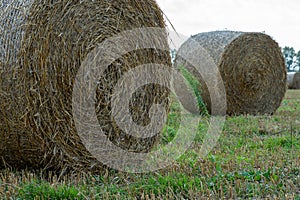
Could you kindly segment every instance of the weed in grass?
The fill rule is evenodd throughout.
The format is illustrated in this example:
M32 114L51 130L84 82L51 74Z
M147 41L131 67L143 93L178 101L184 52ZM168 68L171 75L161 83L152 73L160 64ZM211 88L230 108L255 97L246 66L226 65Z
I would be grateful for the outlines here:
M208 112L206 107L202 99L201 94L201 85L199 81L183 66L180 66L179 68L180 72L183 76L187 82L188 85L192 90L193 91L198 103L199 111L202 115L207 116L208 116Z

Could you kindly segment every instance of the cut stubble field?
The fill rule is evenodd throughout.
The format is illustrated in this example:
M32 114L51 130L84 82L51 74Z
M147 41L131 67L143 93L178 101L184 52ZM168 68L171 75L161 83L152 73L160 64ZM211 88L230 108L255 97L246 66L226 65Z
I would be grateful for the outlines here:
M3 170L0 175L0 196L4 199L126 199L224 199L232 198L237 199L258 199L262 198L275 199L300 199L300 90L289 90L286 95L280 107L273 116L245 116L227 117L222 133L216 146L205 158L200 159L198 154L204 136L209 126L209 117L204 117L199 126L199 130L192 147L173 164L169 167L155 172L142 174L131 174L110 170L103 176L70 174L62 176L48 172L33 172L29 170L20 172L9 170ZM171 141L176 134L180 118L178 114L179 107L178 102L173 102L167 125L164 129L161 145Z

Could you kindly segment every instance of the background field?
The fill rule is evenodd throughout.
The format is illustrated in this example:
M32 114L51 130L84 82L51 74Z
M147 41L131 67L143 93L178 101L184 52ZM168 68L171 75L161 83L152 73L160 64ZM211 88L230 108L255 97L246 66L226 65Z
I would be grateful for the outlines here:
M130 174L112 171L108 172L104 176L88 175L73 175L61 176L49 173L24 171L16 172L9 170L3 170L0 174L0 195L3 199L7 198L20 199L128 199L205 199L228 198L243 199L247 198L300 199L300 90L289 90L281 106L273 116L248 116L228 117L218 144L206 158L198 159L197 153L201 146L202 137L208 127L208 118L204 117L203 122L199 126L199 131L192 148L173 165L167 169L161 170L154 173L142 174ZM168 143L176 133L178 126L178 105L174 101L167 125L161 143Z

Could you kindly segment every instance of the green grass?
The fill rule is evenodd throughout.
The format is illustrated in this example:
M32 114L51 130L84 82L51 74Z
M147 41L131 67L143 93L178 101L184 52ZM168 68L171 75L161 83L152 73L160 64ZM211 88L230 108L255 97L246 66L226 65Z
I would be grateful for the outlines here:
M59 185L51 186L49 182L41 181L33 181L31 182L22 184L20 189L19 192L19 198L24 199L34 199L35 197L39 197L42 199L47 199L58 200L67 198L72 199L84 199L84 196L80 194L79 188L77 188L73 185L70 186L66 185Z
M193 146L170 167L152 173L138 174L131 174L119 172L109 172L105 176L95 175L70 175L58 178L57 176L51 175L46 178L38 172L34 173L28 171L16 172L5 170L0 173L0 196L4 199L202 199L230 199L260 199L264 198L271 199L300 199L300 91L288 91L286 96L281 106L273 116L247 116L227 117L223 132L218 143L207 157L200 159L198 154L203 140L203 134L207 131L209 124L209 118L204 117L200 124ZM167 125L164 129L164 133L161 143L166 144L174 138L179 127L181 117L179 102L173 102Z

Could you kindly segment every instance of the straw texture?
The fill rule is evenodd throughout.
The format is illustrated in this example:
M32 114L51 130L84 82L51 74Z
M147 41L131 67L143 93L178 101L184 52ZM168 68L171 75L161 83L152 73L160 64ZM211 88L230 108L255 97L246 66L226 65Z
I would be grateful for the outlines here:
M1 0L1 20L0 53L1 80L0 91L1 98L0 125L0 167L9 166L16 168L40 168L63 171L69 169L81 169L93 171L102 170L103 166L84 147L76 131L72 115L72 89L77 71L89 52L106 39L122 31L135 28L150 27L165 27L162 13L154 0L90 0L84 1L62 0L34 0L11 1ZM122 75L131 69L139 65L149 63L156 63L171 66L169 53L155 49L134 50L115 61L106 70L103 76L99 78L96 109L99 122L108 137L113 143L126 150L137 152L147 152L155 145L159 137L159 133L150 138L136 138L127 134L118 128L111 114L111 97L114 87ZM139 89L133 96L130 105L133 121L140 125L147 125L149 121L149 110L153 104L161 104L168 110L168 90L162 86L151 84ZM158 42L167 44L166 38Z
M289 90L290 89L300 89L300 73L298 72L289 72L287 76L287 81Z
M284 96L286 89L286 69L283 56L277 43L268 35L261 33L251 33L227 31L216 31L214 32L201 33L193 36L185 43L180 47L178 55L182 52L193 52L190 43L194 42L202 46L211 57L217 66L223 79L226 91L227 114L231 115L248 114L258 115L259 114L273 114L279 106ZM209 112L211 112L211 98L206 84L200 74L185 60L178 56L175 61L175 67L183 66L193 73L196 78L200 81L202 87L200 88L203 100ZM197 56L197 52L193 53Z

